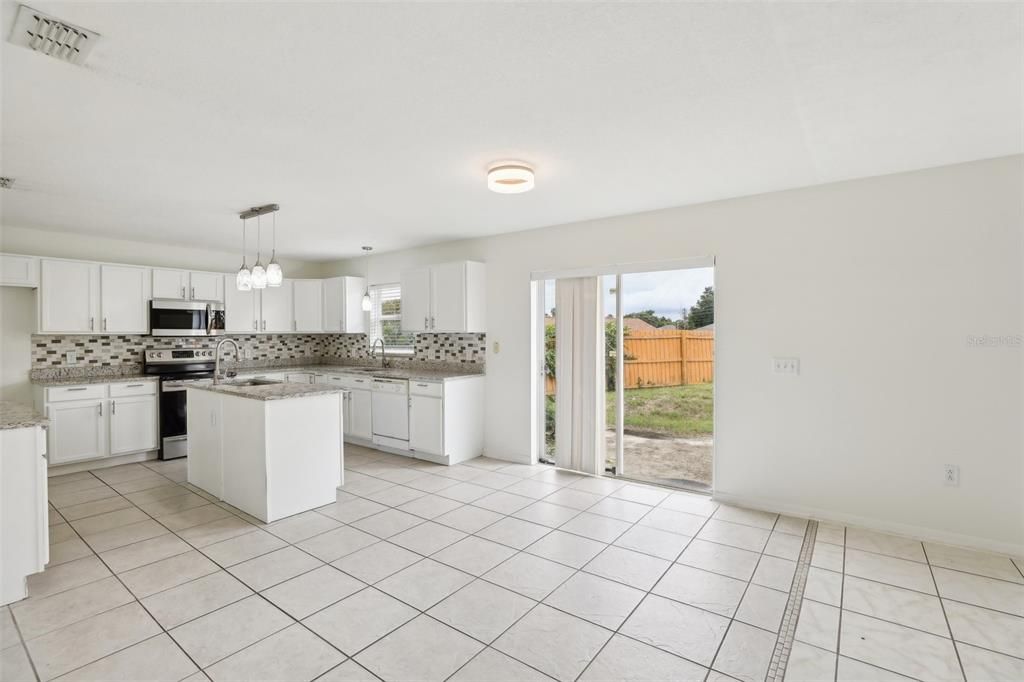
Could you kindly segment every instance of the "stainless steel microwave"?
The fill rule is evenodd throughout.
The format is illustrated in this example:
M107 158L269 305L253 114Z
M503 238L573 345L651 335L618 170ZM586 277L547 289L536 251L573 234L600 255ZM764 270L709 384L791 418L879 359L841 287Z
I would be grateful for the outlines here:
M149 314L151 336L214 336L223 334L225 330L225 305L218 301L184 301L176 299L151 299Z

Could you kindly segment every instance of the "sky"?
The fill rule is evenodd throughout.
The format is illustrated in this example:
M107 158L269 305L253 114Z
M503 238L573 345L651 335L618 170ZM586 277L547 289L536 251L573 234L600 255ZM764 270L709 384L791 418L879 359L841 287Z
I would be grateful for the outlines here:
M658 315L675 320L680 319L682 307L690 308L694 305L705 288L713 285L713 267L680 270L640 273L623 275L623 310L625 314L651 309ZM610 291L614 285L614 276L605 276L603 286L605 293L605 313L614 315L615 310L614 294ZM554 280L548 280L545 284L545 310L550 311L554 304Z

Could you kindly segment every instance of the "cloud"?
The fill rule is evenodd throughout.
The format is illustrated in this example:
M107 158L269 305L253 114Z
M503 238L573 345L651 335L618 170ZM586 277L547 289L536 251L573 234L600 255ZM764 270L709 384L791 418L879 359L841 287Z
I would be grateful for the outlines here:
M656 314L673 319L680 319L682 308L692 308L706 287L713 286L713 267L629 274L623 276L623 309L625 314L647 310L654 310ZM614 285L614 276L608 275L603 277L604 305L606 314L614 314L615 310ZM554 305L554 280L548 280L545 285L545 309L549 312Z

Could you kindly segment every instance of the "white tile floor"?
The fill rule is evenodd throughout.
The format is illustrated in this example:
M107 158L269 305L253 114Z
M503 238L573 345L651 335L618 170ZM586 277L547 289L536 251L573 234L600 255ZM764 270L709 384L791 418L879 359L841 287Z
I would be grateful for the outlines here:
M351 446L347 448L348 483L335 504L267 526L184 485L185 462L149 462L51 478L51 564L30 582L30 598L0 610L0 679L7 680L483 680L766 680L809 523L804 520L716 505L705 497L484 459L450 469ZM1024 562L829 524L810 525L816 536L785 680L1023 680L1024 672Z

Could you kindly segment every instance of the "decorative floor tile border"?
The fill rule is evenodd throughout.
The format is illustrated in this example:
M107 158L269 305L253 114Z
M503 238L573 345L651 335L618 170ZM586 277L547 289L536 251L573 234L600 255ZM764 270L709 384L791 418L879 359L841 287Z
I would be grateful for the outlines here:
M801 605L811 562L818 524L818 521L810 520L806 530L793 581L776 644L767 676L765 682L783 682L789 657L796 633Z

